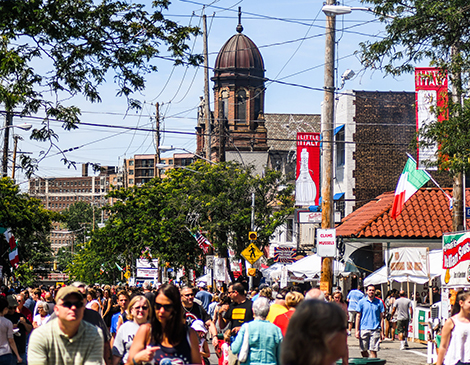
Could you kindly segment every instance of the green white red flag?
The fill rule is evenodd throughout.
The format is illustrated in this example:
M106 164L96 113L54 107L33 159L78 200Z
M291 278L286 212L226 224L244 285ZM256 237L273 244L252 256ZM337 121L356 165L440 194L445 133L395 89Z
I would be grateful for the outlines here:
M406 201L420 189L424 185L431 179L429 175L426 171L422 170L418 170L416 166L416 162L413 158L409 157L408 160L400 177L396 188L394 200L391 213L391 218L394 219L400 214Z
M19 262L18 249L16 244L16 240L10 228L4 228L0 227L0 231L4 236L9 245L10 250L9 251L9 257L10 263L14 268Z

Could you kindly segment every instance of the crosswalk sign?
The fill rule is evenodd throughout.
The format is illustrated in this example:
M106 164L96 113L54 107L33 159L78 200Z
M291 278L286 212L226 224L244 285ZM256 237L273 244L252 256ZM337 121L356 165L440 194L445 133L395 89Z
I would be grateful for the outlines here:
M254 264L257 260L263 256L263 252L254 244L250 242L250 245L244 249L241 253L241 254L250 264Z

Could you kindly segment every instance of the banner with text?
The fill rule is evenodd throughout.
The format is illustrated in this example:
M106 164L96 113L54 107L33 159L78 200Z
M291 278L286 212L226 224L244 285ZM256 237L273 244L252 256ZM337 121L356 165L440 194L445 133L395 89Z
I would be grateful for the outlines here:
M318 205L319 200L320 186L320 133L297 133L297 160L296 183L296 205L301 206L307 206Z
M416 125L417 130L424 126L432 123L437 120L442 121L446 116L446 112L441 112L437 117L435 108L446 108L448 100L448 87L447 74L442 72L441 69L430 67L415 68ZM426 168L425 161L436 161L436 154L438 149L437 144L435 146L423 148L424 147L418 147L417 169L422 169ZM429 169L438 169L434 167Z
M468 286L470 283L470 233L457 233L453 234L443 234L443 271L441 277L441 283L450 286L461 286L463 285Z
M411 276L416 277L429 277L428 250L426 247L422 248L410 247L400 247L402 248L391 249L388 262L389 270L389 277Z
M137 278L158 278L158 270L159 266L158 263L158 259L154 259L150 260L146 259L137 259L136 262L136 270Z

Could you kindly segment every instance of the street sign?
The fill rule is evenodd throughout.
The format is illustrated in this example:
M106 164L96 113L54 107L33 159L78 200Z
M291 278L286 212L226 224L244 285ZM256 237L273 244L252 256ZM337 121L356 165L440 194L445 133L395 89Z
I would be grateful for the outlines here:
M246 260L252 264L254 264L263 254L261 250L255 245L251 242L250 245L244 249L241 253L241 254Z
M468 207L466 207L465 210L466 214L466 218L470 218L470 208Z
M206 255L206 267L212 269L214 265L214 255Z
M129 270L125 272L124 275L125 278L128 279L131 277L131 273Z

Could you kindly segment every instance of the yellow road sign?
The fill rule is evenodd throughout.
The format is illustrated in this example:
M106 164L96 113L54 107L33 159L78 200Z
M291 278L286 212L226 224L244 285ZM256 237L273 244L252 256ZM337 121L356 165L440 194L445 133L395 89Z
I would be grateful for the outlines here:
M244 249L241 253L241 254L246 260L252 264L254 264L263 254L261 250L254 244L250 242L250 245Z
M124 277L127 279L129 279L131 275L131 273L128 269L124 274Z

